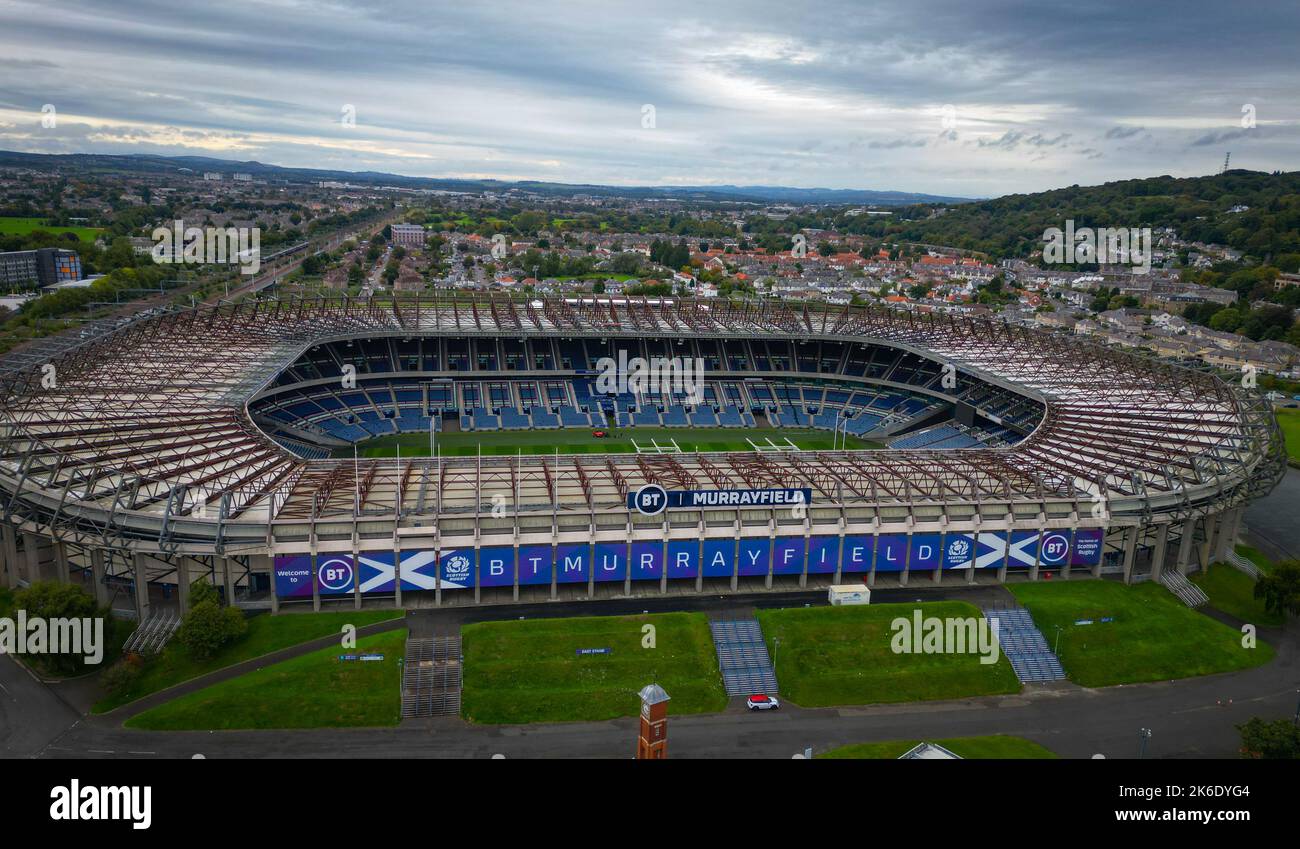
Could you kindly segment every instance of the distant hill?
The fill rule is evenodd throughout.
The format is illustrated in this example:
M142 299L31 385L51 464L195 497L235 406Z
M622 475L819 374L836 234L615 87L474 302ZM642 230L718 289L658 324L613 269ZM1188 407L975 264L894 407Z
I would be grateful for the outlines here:
M1113 182L1091 187L1074 186L1040 193L1011 195L949 207L926 205L905 207L886 220L863 222L866 233L888 239L947 245L986 252L997 258L1025 256L1041 247L1044 229L1064 226L1065 219L1073 219L1076 227L1173 227L1182 239L1229 246L1262 260L1300 253L1300 172L1273 173L1232 170L1218 175L1189 178L1157 177ZM1292 266L1294 262L1286 258L1279 265Z
M198 156L69 154L55 155L0 151L0 165L36 168L77 167L102 171L175 172L184 167L196 172L247 173L266 179L280 179L298 182L336 181L367 185L466 192L505 192L513 189L557 197L581 194L606 197L643 198L657 197L699 201L807 204L827 204L898 205L922 203L961 203L968 199L906 192L767 186L681 186L625 187L528 181L467 180L446 178L425 178L370 171L359 172L323 169L289 168L252 161L236 161Z

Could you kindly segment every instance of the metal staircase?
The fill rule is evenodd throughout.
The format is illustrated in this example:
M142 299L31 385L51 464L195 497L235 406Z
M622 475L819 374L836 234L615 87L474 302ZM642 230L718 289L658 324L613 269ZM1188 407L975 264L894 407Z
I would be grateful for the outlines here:
M402 676L402 717L424 717L450 715L460 715L462 672L461 639L458 635L428 638L407 638Z
M742 620L719 620L710 622L710 626L726 691L729 696L751 695L758 693L775 694L777 690L777 680L759 624L755 619Z

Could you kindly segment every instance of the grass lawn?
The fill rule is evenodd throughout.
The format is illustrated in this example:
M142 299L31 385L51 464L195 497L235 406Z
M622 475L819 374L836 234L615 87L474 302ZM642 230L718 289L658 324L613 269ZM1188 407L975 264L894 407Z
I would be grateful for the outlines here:
M1226 564L1213 564L1208 572L1201 572L1191 576L1190 580L1197 585L1209 596L1211 605L1221 611L1248 623L1272 627L1284 624L1284 617L1268 612L1261 601L1253 597L1255 582L1250 576Z
M1008 589L1027 607L1050 646L1057 644L1056 626L1061 626L1059 657L1069 678L1080 685L1094 687L1137 682L1165 680L1237 670L1263 664L1273 659L1274 649L1261 641L1254 649L1242 648L1240 632L1186 607L1161 585L1151 582L1128 586L1112 581L1093 580L1009 585ZM1093 625L1075 625L1076 620L1093 619ZM1102 617L1113 617L1113 622L1100 622Z
M914 609L920 608L924 617L981 617L980 610L965 602L942 602L761 610L757 614L775 664L781 694L800 706L813 707L941 699L1018 692L1021 687L1007 659L1000 654L996 664L981 664L978 654L895 654L891 647L891 622L898 617L911 618Z
M684 451L754 451L747 438L764 445L768 439L783 445L786 437L803 450L830 450L834 436L828 431L811 429L667 428L626 428L610 430L607 437L593 437L591 428L564 428L543 430L472 432L437 434L436 439L439 453L446 456L473 456L481 446L484 455L512 455L521 450L524 454L553 453L558 449L563 454L630 453L636 451L632 440L644 447L657 440L660 445L669 445L672 440ZM427 434L398 434L365 441L359 444L360 455L366 457L392 457L400 444L403 456L429 456L429 438ZM879 444L848 435L847 444L848 449L879 449ZM351 446L336 451L336 457L352 457Z
M1251 561L1264 573L1270 573L1273 567L1273 563L1268 557L1258 550L1250 546L1240 544L1235 546L1235 550L1237 554Z
M126 727L155 730L216 730L394 726L400 721L401 666L397 661L404 656L405 628L358 639L356 648L347 654L376 653L384 655L383 661L340 661L341 648L331 647L263 668L160 705L125 722Z
M130 691L117 696L107 696L94 706L93 712L102 713L144 696L201 675L250 659L318 638L340 633L345 623L359 627L403 616L400 611L352 611L306 614L257 615L249 619L247 632L244 638L205 661L196 660L183 645L173 639L159 656L149 661L136 684Z
M1276 409L1279 424L1283 432L1288 456L1293 463L1300 463L1300 409Z
M479 723L513 723L607 719L638 714L638 690L657 681L670 696L669 715L721 711L727 702L706 617L695 612L615 617L592 617L476 623L462 628L464 665L462 711L465 718ZM647 623L655 626L655 648L643 648L643 628ZM611 654L578 656L577 648L611 648Z
M45 230L55 234L61 234L67 232L75 233L82 242L92 244L102 231L102 228L98 228L79 226L49 226L44 223L45 219L41 218L7 217L0 217L0 234L11 235L25 235L36 230Z
M990 736L942 739L927 742L941 746L965 759L1055 759L1058 755L1038 744L1020 737L996 735ZM821 753L813 754L816 759L896 759L920 744L921 740L905 740L847 745Z

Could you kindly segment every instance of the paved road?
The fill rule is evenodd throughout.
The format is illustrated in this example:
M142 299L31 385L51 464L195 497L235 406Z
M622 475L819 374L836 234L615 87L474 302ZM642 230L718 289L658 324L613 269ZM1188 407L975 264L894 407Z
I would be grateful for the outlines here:
M9 655L0 655L0 758L31 757L40 753L44 746L80 718L78 712L68 705L50 688L44 685Z

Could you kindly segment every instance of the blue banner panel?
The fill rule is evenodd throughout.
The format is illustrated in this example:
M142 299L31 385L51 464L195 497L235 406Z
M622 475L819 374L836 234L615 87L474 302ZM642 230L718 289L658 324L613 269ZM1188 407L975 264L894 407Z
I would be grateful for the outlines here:
M593 568L595 581L623 581L627 575L627 547L625 543L595 543L594 548L594 557Z
M739 546L739 558L738 575L743 576L768 575L771 550L770 540L766 537L760 538L741 538Z
M858 572L867 572L871 570L874 547L874 537L866 535L845 535L841 562L841 571L845 573Z
M673 540L668 543L668 551L667 574L669 579L694 578L699 575L699 554L700 544L698 540Z
M976 545L975 568L980 569L988 568L999 569L1007 559L1007 531L980 532L975 538Z
M514 563L515 551L513 547L503 546L496 547L484 547L479 550L478 561L479 587L492 587L513 586L514 578Z
M472 589L474 585L474 551L472 547L463 549L443 552L438 562L438 571L441 581L440 587L444 590L463 589ZM407 556L402 559L401 577L403 589L407 589L409 584L416 584L419 589L434 589L427 566L413 557ZM432 552L419 553L432 555Z
M703 566L703 573L705 577L730 577L734 574L736 542L732 539L706 539L704 543Z
M353 593L356 572L351 554L317 554L317 564L319 593L323 596L335 596ZM310 596L310 584L307 592Z
M812 492L811 488L779 489L684 490L667 491L656 485L649 485L627 493L626 500L627 508L652 515L666 508L689 508L719 506L730 507L791 507L811 504Z
M942 545L942 536L938 534L914 534L911 538L911 547L909 565L911 571L929 571L939 567L941 563Z
M589 580L591 573L591 546L587 544L561 544L557 546L555 557L558 583L584 583Z
M995 532L965 533L950 533L947 538L943 561L943 569L975 568L1000 568L1006 556L1007 539L1004 530Z
M1051 530L1041 533L1039 553L1039 563L1042 568L1058 568L1064 566L1068 561L1072 549L1069 530Z
M947 537L944 549L942 561L944 569L967 568L973 563L975 550L974 540L969 535L965 534L949 533Z
M774 542L773 549L773 573L785 575L794 574L803 574L805 554L805 541L803 537L777 537Z
M659 580L663 574L663 561L664 545L662 541L648 542L644 541L632 542L631 551L631 576L633 581L652 580Z
M1105 530L1098 528L1081 528L1076 530L1074 538L1073 552L1071 558L1071 565L1080 566L1093 566L1100 563L1103 555Z
M1034 565L1039 552L1039 544L1042 536L1039 532L1031 531L1011 531L1010 545L1007 562L1008 569L1028 569Z
M518 571L520 585L536 585L541 584L550 585L552 576L552 549L550 545L520 546L519 553Z
M875 541L876 548L875 565L876 572L892 572L901 571L905 568L907 555L908 543L906 535L898 534L879 535Z
M808 570L809 574L818 574L835 573L838 564L839 550L839 538L835 536L811 536L809 540L809 545L807 558Z
M358 562L358 571L362 593L395 593L395 569L391 550L383 552L362 552Z
M310 555L294 555L292 556L277 556L274 562L276 595L281 598L312 598L311 564Z

